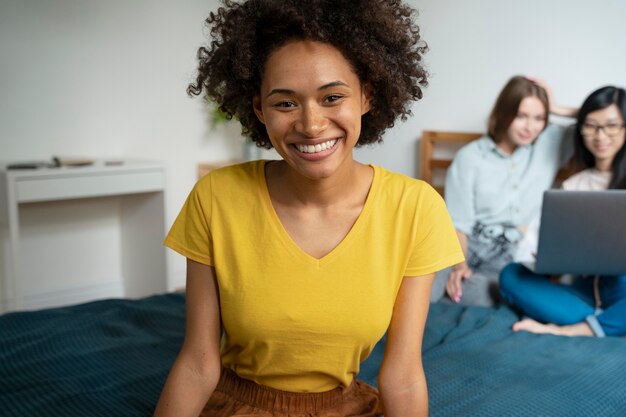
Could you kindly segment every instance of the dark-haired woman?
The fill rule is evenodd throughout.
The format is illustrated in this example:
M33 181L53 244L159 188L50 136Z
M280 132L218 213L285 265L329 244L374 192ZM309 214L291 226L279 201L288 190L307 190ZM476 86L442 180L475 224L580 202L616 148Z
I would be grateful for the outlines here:
M457 153L447 173L445 188L445 199L467 260L438 273L433 288L431 301L438 301L446 296L454 302L470 305L492 306L498 299L497 281L500 270L512 261L517 245L530 221L538 215L544 191L551 186L560 167L571 155L571 129L547 124L548 113L572 117L577 109L555 105L548 87L542 80L516 76L509 80L500 93L489 118L488 135L465 146Z
M409 114L409 103L421 97L426 75L420 63L423 51L410 8L395 0L345 1L251 0L239 3L229 1L208 19L213 39L210 48L200 48L199 76L189 92L206 96L219 104L221 110L240 121L246 134L260 146L274 147L283 159L276 161L257 161L213 171L196 184L166 239L166 244L188 258L187 287L187 322L184 344L166 382L156 409L156 416L380 416L425 416L429 413L426 382L421 361L421 345L434 273L464 259L443 201L428 184L353 160L353 147L379 141L384 130ZM379 374L379 392L355 378L360 364L387 331L386 351Z
M572 336L624 336L626 332L626 275L614 276L576 277L571 285L552 282L549 277L533 273L521 264L510 264L501 272L500 287L503 296L508 303L529 317L514 324L512 330ZM595 91L584 102L579 113L575 138L575 153L577 162L585 169L564 181L563 188L567 190L589 191L609 189L626 189L626 126L626 89L609 86Z

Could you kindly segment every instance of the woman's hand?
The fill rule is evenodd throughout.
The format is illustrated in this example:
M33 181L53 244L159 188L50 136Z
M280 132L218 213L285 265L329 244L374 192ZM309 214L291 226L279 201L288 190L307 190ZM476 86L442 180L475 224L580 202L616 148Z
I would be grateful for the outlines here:
M533 76L527 76L526 78L528 79L540 87L541 87L546 91L549 104L551 111L553 107L557 106L556 100L554 98L554 94L551 87L550 86L545 80L539 77Z
M455 302L460 302L462 295L462 280L471 278L472 271L466 262L462 262L452 267L452 271L450 275L446 284L446 291L449 297Z
M577 117L579 109L572 107L568 107L560 105L555 100L553 92L549 84L543 79L538 77L532 76L525 77L530 80L545 90L547 94L549 105L549 109L550 113L560 116L569 117Z

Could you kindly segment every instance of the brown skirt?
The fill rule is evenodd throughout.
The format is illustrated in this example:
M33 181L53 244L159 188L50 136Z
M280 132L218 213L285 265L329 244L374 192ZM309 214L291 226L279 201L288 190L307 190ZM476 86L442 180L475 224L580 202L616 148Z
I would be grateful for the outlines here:
M201 417L263 416L286 417L373 417L382 416L380 401L376 390L369 385L356 379L347 387L339 387L329 391L320 393L300 393L283 391L263 386L239 377L232 371L223 369L218 385L202 412Z

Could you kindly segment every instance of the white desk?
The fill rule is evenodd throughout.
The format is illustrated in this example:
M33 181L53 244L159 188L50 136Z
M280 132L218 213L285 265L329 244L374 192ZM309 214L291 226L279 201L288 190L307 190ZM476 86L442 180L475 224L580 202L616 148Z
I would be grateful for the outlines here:
M38 255L33 253L21 253L20 231L24 226L20 219L21 210L34 205L62 201L62 210L74 203L88 200L91 205L116 199L115 213L119 213L119 257L120 285L123 297L137 297L167 291L165 249L162 244L165 233L165 169L162 163L143 161L124 161L120 164L110 165L101 160L90 166L8 170L5 165L0 166L0 236L3 244L0 289L0 311L47 307L46 303L40 303L42 296L37 294L29 300L24 300L23 279L54 279L54 273L49 277L25 277L23 271L25 266L38 261ZM87 245L82 242L67 250L67 259L59 259L53 263L59 268L81 258L80 248ZM83 296L66 297L65 301L76 302L86 301L91 298L82 288ZM86 206L81 206L75 210L70 209L68 215L71 220L74 213L78 214ZM60 288L58 292L71 293L72 288ZM84 224L78 224L76 229L84 228ZM39 249L47 250L45 245L40 245ZM96 249L101 242L93 242ZM41 233L46 234L44 227Z

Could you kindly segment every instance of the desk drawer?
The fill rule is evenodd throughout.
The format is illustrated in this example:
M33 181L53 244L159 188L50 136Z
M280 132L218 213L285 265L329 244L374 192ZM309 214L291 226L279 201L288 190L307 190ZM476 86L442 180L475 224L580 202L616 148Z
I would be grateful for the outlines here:
M26 178L20 178L16 183L16 194L18 203L23 203L58 200L80 198L84 198L160 191L164 190L165 176L164 170L149 170L146 171L99 173L39 178L34 177Z

